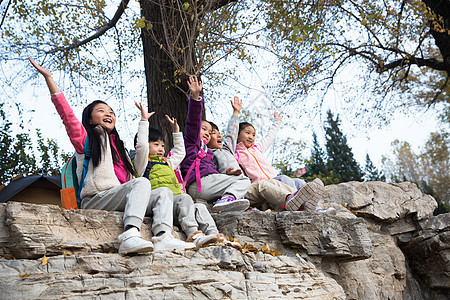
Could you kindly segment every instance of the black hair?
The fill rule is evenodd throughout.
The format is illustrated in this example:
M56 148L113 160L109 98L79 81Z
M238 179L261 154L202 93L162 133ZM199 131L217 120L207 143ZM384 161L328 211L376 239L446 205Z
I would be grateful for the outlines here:
M216 130L219 131L219 130L218 126L214 123L210 121L208 121L210 124L212 128L212 130Z
M155 142L160 141L164 142L164 137L163 133L159 130L155 128L149 127L149 132L148 141L151 142Z
M247 122L242 122L240 123L239 124L239 130L238 134L239 133L247 127L250 126L254 128L255 127L251 124Z
M149 129L148 142L155 142L160 141L164 142L164 137L163 133L159 130L155 128L149 126ZM137 140L138 134L136 134L134 140L134 145L136 149L137 144Z
M94 124L90 124L90 121L94 107L99 104L103 104L108 105L103 101L99 100L95 100L84 108L82 116L82 124L87 132L87 138L89 138L89 143L91 154L91 159L94 167L98 166L102 155L103 147L101 143L100 135L93 129L98 125ZM132 174L134 174L134 169L129 160L127 156L123 141L121 140L115 126L108 136L109 140L111 134L115 134L115 144L117 151L117 153L112 146L111 149L111 154L114 162L118 162L120 159L124 163L127 170Z

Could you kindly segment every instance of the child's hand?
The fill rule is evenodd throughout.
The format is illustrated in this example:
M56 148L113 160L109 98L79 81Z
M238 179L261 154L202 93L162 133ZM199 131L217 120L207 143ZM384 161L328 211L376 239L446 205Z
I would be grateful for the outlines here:
M188 82L187 81L190 90L192 94L192 97L196 100L200 99L199 98L200 93L202 89L202 83L199 81L198 80L196 76L190 76Z
M44 76L44 78L49 77L51 77L51 75L50 71L49 71L35 62L34 60L29 57L30 58L28 58L31 64L35 67L38 72Z
M177 120L174 118L172 118L167 115L165 115L166 119L172 124L173 130L174 133L178 133L179 131L179 125L177 124Z
M59 90L58 88L53 80L52 75L51 77L51 72L44 68L38 64L32 59L29 56L29 60L30 62L41 75L43 75L48 87L51 94L51 95L55 95L61 92Z
M227 169L226 172L227 175L232 175L237 176L241 174L242 174L242 170L241 169L237 169L235 170L231 167Z
M150 112L150 113L145 110L142 105L142 103L139 103L135 102L136 107L139 109L140 109L141 113L141 120L147 120L156 112Z
M278 119L282 120L283 118L283 117L280 113L276 112L274 112L274 116L277 120Z
M233 109L233 115L235 115L237 116L242 108L242 100L240 100L236 95L234 98L234 103L231 99L230 101Z

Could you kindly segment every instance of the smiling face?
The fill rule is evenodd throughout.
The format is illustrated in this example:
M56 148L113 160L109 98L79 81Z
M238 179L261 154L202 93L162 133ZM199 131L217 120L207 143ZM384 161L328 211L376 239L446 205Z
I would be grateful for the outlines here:
M112 109L107 105L103 103L100 103L95 105L92 111L89 123L95 125L100 125L105 128L105 130L109 133L113 130L115 126L116 118L114 113Z
M238 139L238 143L241 142L243 143L246 148L249 148L253 146L254 145L255 137L256 133L254 127L250 125L248 125L239 132Z
M217 129L213 129L211 133L210 140L208 144L207 143L208 148L213 149L222 149L223 145L223 143L222 145L223 140L220 133Z
M165 145L163 141L161 140L157 140L159 141L149 142L149 155L158 155L159 157L163 157L165 152Z
M208 144L210 140L211 136L212 127L210 123L206 121L202 121L200 132L200 138L206 143L204 144Z

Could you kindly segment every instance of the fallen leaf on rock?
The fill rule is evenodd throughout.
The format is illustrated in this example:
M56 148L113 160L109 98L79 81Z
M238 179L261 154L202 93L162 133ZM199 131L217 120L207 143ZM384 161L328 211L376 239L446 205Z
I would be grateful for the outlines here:
M42 259L42 265L46 265L48 262L48 258L44 255Z

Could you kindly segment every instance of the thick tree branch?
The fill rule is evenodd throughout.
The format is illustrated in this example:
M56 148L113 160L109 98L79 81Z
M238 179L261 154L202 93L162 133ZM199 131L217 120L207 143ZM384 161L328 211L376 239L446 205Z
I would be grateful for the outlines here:
M404 58L396 60L388 64L384 65L378 65L377 70L378 73L380 73L399 67L405 66L416 65L420 67L425 66L429 67L435 70L443 71L447 71L444 62L440 61L439 61L433 58L427 59L412 57L408 59Z
M237 0L215 0L214 2L213 0L210 7L211 11L212 11L216 10L232 2L237 2Z
M6 17L11 1L9 0L6 6L4 13L2 17L2 19L0 23L0 28L1 28ZM0 2L0 3L4 1L3 0L1 1Z
M68 51L79 47L88 43L93 40L98 38L104 34L105 32L114 27L124 12L129 2L129 0L122 0L120 4L119 4L115 13L113 17L107 24L102 27L95 33L89 37L81 41L78 41L74 43L64 47L60 48L59 47L46 52L46 54L53 54L59 51Z

